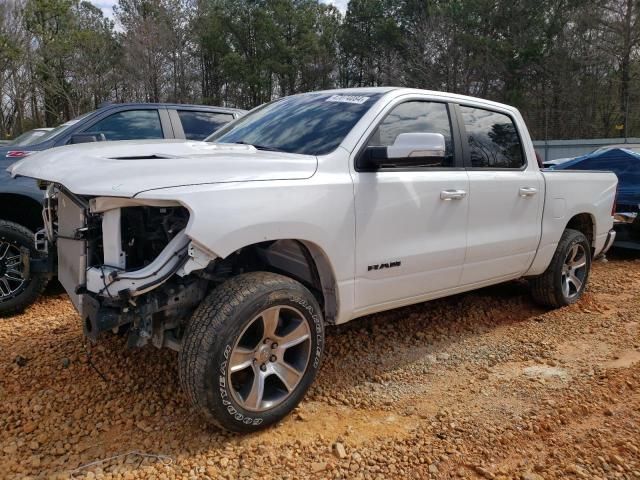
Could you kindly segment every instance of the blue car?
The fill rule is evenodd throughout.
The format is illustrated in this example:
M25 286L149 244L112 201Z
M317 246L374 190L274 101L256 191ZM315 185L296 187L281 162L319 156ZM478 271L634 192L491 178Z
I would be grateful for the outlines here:
M19 311L33 302L45 287L53 271L54 260L36 249L34 233L42 228L42 207L43 193L34 180L26 178L11 179L6 169L9 165L35 152L71 144L100 141L158 139L203 140L216 130L244 114L243 110L209 106L133 103L129 104L110 104L58 126L40 137L36 143L23 146L9 145L0 146L0 315Z
M555 169L610 171L616 174L619 180L615 211L616 215L614 226L616 233L615 247L640 250L640 148L636 145L622 145L610 147L604 147L588 154L566 161L550 168Z

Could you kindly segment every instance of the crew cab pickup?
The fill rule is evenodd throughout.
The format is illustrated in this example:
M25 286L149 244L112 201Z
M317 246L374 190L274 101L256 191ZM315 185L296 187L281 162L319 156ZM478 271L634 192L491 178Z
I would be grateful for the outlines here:
M606 172L541 172L526 125L516 108L484 100L444 93L398 88L368 88L307 93L278 99L225 126L205 142L87 144L41 152L10 167L11 175L36 178L47 184L45 216L49 247L58 249L58 275L82 319L85 335L93 340L106 331L127 331L130 346L154 345L178 350L180 382L197 409L210 421L228 430L249 432L280 421L301 400L322 362L325 328L365 315L520 278L530 279L534 300L553 308L575 303L585 290L592 260L612 244L612 211L618 178Z

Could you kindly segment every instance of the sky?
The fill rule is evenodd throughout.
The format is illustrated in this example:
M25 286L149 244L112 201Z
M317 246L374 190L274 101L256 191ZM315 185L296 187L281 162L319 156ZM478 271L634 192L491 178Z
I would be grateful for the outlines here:
M117 2L117 0L90 0L93 4L100 8L103 12L108 18L113 18L113 7ZM343 13L347 12L346 11L348 0L320 0L324 3L333 4Z

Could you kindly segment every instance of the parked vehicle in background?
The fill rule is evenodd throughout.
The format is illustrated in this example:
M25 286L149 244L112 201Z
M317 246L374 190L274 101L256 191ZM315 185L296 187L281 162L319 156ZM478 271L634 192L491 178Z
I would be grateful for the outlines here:
M51 262L46 262L42 254L36 251L33 234L42 228L42 207L43 193L34 180L26 178L11 179L5 170L10 164L35 152L72 144L100 141L150 139L202 140L221 127L244 114L242 110L208 106L169 104L139 104L110 104L61 125L46 132L33 144L0 146L0 314L10 313L21 309L32 303L46 285L50 276ZM33 263L29 269L29 258L39 259L39 263ZM164 147L158 144L157 151L162 152Z
M624 144L606 145L586 154L574 157L561 158L545 161L543 163L544 168L553 168L557 166L578 158L581 159L594 156L605 152L614 149L622 149L631 151L636 153L640 153L640 144L635 144L627 143L629 144Z
M566 162L573 159L572 157L568 158L562 158L551 160L550 160L543 162L543 167L546 168L551 168Z
M53 128L43 127L41 128L36 128L23 133L14 139L6 144L13 147L20 146L24 146L36 143L49 131L53 130Z
M616 144L604 146L597 149L589 154L596 154L604 152L608 150L615 149L623 149L632 151L640 154L640 144L634 143L624 143L620 144Z
M94 341L103 332L128 328L129 345L167 347L179 350L179 374L185 392L205 418L229 430L250 432L279 421L299 403L319 369L323 353L325 325L344 323L361 316L524 277L530 279L534 300L553 308L575 303L586 289L592 257L606 251L613 239L612 214L617 178L610 173L540 171L525 123L516 108L475 98L399 87L324 91L286 97L260 107L209 137L210 143L169 143L162 151L156 143L91 144L37 154L12 166L11 175L36 178L48 184L45 214L48 240L58 250L58 276L80 314L86 336Z
M612 146L602 147L589 154L574 158L553 168L559 170L578 170L609 171L615 173L619 181L616 199L615 222L616 238L615 247L640 250L640 219L638 215L640 208L640 145L634 144L622 144Z

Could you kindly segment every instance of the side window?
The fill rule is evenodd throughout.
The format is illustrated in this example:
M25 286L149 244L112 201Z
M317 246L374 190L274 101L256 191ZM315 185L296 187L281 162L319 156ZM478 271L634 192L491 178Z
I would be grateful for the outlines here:
M207 112L187 110L178 110L178 114L181 121L186 138L192 140L203 140L221 127L233 120L233 116L230 114Z
M461 111L469 143L471 158L471 166L475 168L518 169L525 165L522 145L514 123L507 115L483 109L461 106Z
M83 133L92 134L104 134L107 140L125 140L148 139L160 139L164 138L159 116L158 111L154 109L149 110L135 110L119 112L111 115L91 126Z
M392 145L400 133L440 133L444 136L446 148L445 157L431 161L423 166L446 168L454 166L454 154L451 125L448 110L446 104L442 103L419 101L409 101L396 106L379 125L369 141L368 146L380 146L384 147Z

